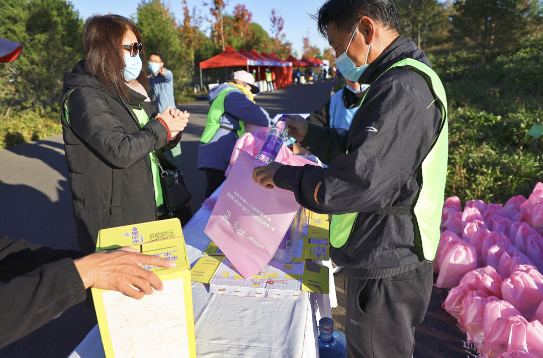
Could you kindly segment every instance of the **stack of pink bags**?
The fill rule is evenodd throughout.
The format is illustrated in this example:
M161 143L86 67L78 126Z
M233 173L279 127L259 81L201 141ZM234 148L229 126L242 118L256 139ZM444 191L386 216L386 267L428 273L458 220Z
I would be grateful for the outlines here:
M467 202L463 211L458 197L447 198L444 205L441 225L442 233L434 264L434 270L438 275L436 286L451 289L443 307L457 319L466 332L468 342L474 343L484 357L500 358L519 357L543 357L543 274L543 203L543 183L538 183L528 200L520 195L512 198L503 206L499 204L490 204L477 200Z

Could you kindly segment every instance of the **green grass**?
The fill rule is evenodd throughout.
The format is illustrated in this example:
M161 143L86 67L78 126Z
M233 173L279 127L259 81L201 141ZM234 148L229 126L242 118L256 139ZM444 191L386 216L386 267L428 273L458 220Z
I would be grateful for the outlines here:
M5 116L6 110L3 109L0 120L0 149L2 149L16 145L49 137L62 133L62 127L60 121L60 114L50 110L43 111L24 111L16 113L10 112L7 118Z
M490 202L505 203L511 196L521 194L528 197L536 183L543 180L542 151L543 147L542 138L537 140L525 134L533 125L543 123L543 36L525 40L521 50L510 56L499 56L489 63L481 64L479 56L475 51L447 49L442 48L426 51L434 68L444 82L448 97L450 118L449 141L450 146L446 196L458 195L462 201L478 199Z

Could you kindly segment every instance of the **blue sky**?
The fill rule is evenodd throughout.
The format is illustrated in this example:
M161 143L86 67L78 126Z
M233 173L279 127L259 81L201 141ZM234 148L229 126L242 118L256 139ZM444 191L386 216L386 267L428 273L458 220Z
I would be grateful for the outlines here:
M322 49L329 47L327 41L319 35L315 22L310 18L309 14L315 13L324 0L276 0L272 1L258 0L228 0L227 12L231 14L235 5L244 3L253 16L253 21L259 24L270 34L270 16L272 8L275 8L284 20L284 32L287 38L293 45L293 49L300 55L303 45L302 37L309 37L311 44L315 45ZM137 6L140 0L70 0L75 8L84 19L94 14L101 14L114 13L128 17L136 13ZM165 0L177 19L181 20L183 15L181 0ZM209 15L209 9L203 6L204 0L187 0L190 10L195 6L201 10L202 15ZM210 26L205 22L202 30L207 30Z

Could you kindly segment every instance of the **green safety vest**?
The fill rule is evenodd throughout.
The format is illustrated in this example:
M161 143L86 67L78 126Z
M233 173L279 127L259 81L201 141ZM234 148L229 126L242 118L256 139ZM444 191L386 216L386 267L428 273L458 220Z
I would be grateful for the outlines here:
M213 102L209 111L206 124L204 131L200 140L201 143L209 143L213 138L217 132L220 127L220 120L221 116L225 113L224 104L225 98L227 93L233 90L237 90L241 92L238 88L232 87L228 87L219 93L219 94ZM241 129L236 132L240 138L245 132L244 122L240 120L239 122Z
M270 72L266 72L266 80L268 81L272 81L272 73Z
M447 103L445 90L441 81L435 72L428 66L423 63L413 59L404 59L394 64L385 71L379 77L393 68L402 68L413 71L421 75L427 83L441 112L442 120L437 134L433 141L431 149L421 164L422 178L421 188L415 204L411 209L414 216L414 228L419 232L414 236L420 238L425 260L434 261L440 238L440 227L447 170L448 148L448 124ZM340 248L347 243L359 213L348 213L341 215L333 215L330 230L330 244L336 248ZM362 104L371 86L362 99Z

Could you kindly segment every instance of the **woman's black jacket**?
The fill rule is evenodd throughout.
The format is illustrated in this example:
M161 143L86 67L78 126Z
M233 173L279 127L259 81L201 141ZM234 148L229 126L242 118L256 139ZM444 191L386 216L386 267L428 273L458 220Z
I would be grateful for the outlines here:
M82 251L88 254L95 251L98 231L107 228L157 220L157 213L149 153L157 149L172 149L168 144L168 131L162 123L154 119L155 108L145 101L144 96L130 89L130 97L127 101L103 87L97 79L86 71L83 60L76 64L72 71L64 74L63 94L61 102L61 116L67 164L69 171L69 181L79 244ZM131 108L144 108L151 119L145 126L141 127ZM68 119L65 117L65 101L68 108Z

